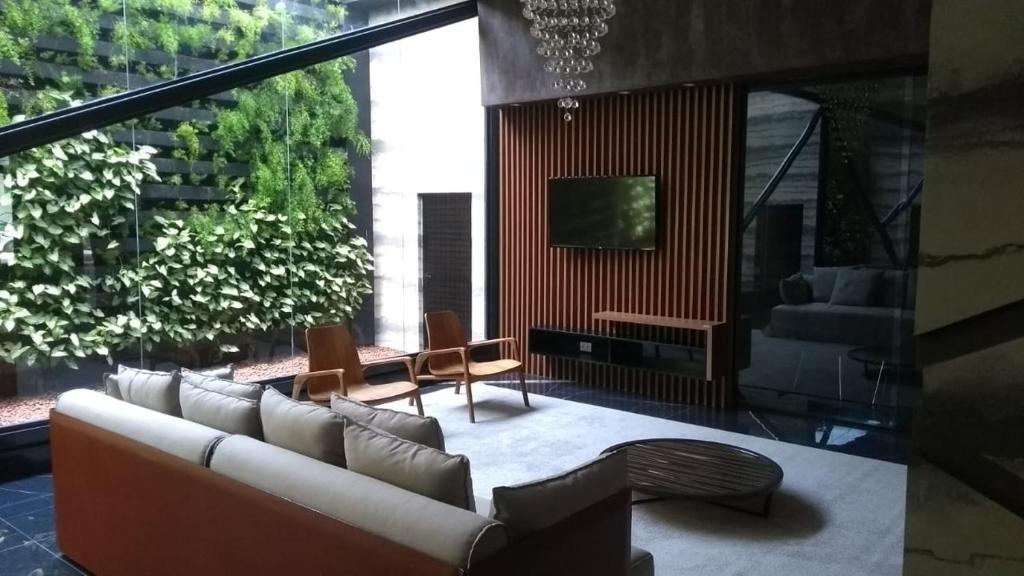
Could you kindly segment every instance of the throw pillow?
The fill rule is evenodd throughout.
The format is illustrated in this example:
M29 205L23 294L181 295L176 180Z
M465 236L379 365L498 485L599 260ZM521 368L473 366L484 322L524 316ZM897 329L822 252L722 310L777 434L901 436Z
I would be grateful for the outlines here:
M465 456L448 454L358 423L345 416L345 449L348 469L447 504L475 512L475 501L473 495L469 461Z
M228 365L208 369L198 370L196 372L203 375L210 376L231 381L234 377L234 364L226 364Z
M260 400L260 415L263 427L263 437L266 442L339 467L345 467L346 462L344 444L344 423L341 416L327 408L308 403L302 403L284 395L272 387L267 387Z
M117 379L115 374L105 373L102 376L106 393L107 395L116 399L123 400L119 388Z
M857 269L844 268L838 271L833 292L828 303L835 305L869 306L874 303L876 291L882 276L882 270L861 268Z
M170 415L180 417L181 411L179 396L180 374L177 370L170 372L162 372L134 369L119 365L116 377L118 387L121 398L127 402Z
M257 439L263 438L259 404L256 400L246 399L202 388L183 380L180 386L180 402L184 419L211 427L232 434L241 434Z
M425 417L382 408L373 407L337 394L332 394L331 401L331 410L358 423L370 426L406 440L414 442L437 450L444 451L444 444L443 433L437 419L433 417Z
M811 301L811 287L801 273L795 273L789 277L781 280L779 284L780 296L784 304L793 305L798 305L805 304Z
M812 298L814 302L829 302L836 280L837 274L840 268L836 267L814 267L813 276L811 280Z
M562 474L529 483L512 486L495 487L492 492L492 517L506 525L512 538L519 539L533 532L550 526L570 516L627 488L627 463L625 451L620 450L600 457Z
M213 376L205 373L182 369L181 374L182 382L187 382L193 386L220 393L246 399L259 401L263 392L263 386L257 384L239 383Z

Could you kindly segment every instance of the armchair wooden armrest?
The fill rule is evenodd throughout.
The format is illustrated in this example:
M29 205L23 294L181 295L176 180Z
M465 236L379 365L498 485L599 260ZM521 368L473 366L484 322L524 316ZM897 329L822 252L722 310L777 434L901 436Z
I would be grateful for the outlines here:
M342 395L347 395L347 388L343 377L344 373L344 369L332 369L319 371L301 373L296 375L293 382L292 398L298 400L302 390L308 379L317 377L333 375L338 379Z
M464 370L468 375L468 368L467 347L456 347L452 348L425 351L418 354L416 358L414 370L416 374L420 374L424 363L431 357L441 355L457 353L461 357Z
M519 352L518 339L514 337L502 337L498 338L490 339L468 343L466 348L471 350L476 348L495 345L499 345L506 342L510 343L512 348L514 359L519 360Z
M390 364L396 364L400 363L405 365L409 373L410 381L416 384L416 373L414 370L413 360L406 356L395 356L386 358L376 359L360 363L365 367Z

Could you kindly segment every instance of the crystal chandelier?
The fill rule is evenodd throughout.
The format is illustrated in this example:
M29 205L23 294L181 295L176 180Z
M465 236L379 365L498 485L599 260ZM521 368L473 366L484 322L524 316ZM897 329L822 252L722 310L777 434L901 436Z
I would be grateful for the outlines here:
M557 75L552 88L570 94L557 100L559 108L565 110L564 119L568 121L572 120L572 110L579 108L579 102L573 95L585 89L587 84L580 76L593 70L591 58L601 50L597 39L605 35L609 29L606 23L615 13L614 0L519 0L524 5L523 16L532 23L529 33L539 41L537 52L546 59L544 67L547 72Z

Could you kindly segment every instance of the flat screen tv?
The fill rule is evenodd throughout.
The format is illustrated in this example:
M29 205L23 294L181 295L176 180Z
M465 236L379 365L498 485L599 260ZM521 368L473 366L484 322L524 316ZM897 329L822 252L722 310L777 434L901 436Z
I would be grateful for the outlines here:
M655 250L657 241L657 188L655 175L620 177L553 178L548 180L548 208L550 245L554 247L641 250Z

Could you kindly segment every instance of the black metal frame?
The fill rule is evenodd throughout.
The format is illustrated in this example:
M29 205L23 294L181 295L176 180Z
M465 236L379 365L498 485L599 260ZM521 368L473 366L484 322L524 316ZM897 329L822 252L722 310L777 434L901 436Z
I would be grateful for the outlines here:
M494 108L486 108L485 113L485 269L485 334L487 338L499 337L500 309L500 111Z
M320 63L353 54L391 42L475 17L478 13L476 0L467 0L449 6L296 47L278 51L149 86L98 99L76 106L45 114L0 128L0 158L95 129L114 124Z

